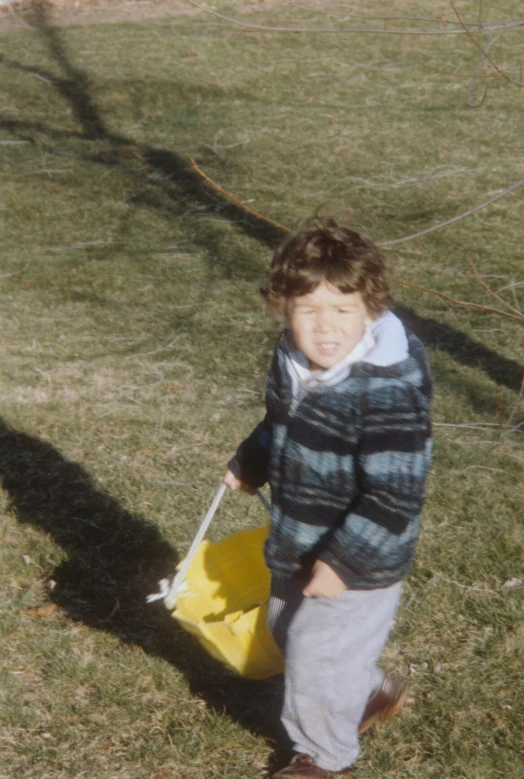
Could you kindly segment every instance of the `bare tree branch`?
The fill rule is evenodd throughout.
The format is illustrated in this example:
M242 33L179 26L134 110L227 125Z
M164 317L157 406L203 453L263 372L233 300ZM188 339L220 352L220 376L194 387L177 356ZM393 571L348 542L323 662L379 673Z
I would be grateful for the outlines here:
M483 52L480 59L475 76L473 78L467 103L468 106L473 107L480 107L484 102L487 92L487 86L485 89L484 94L480 102L475 104L474 101L478 83L483 76L483 70L486 59L485 51ZM489 39L486 46L486 52L489 50L495 38L494 33L490 33Z
M251 209L221 187L202 171L193 159L190 159L194 171L215 189L240 208L252 216L285 232L291 232L291 230L268 218Z
M393 281L398 284L439 297L455 305L471 308L477 310L496 314L524 324L524 314L512 314L500 309L455 299L439 291L427 288L395 278Z
M436 18L401 16L389 16L361 15L348 11L335 11L331 9L322 9L304 5L290 0L289 5L318 14L333 16L341 16L346 18L379 21L416 21L440 24L455 24L455 20L440 19ZM469 26L482 26L482 22L468 22Z
M406 242L410 241L443 228L484 208L500 199L524 184L524 177L518 181L491 198L461 214L418 232L398 239L377 243L378 247L386 248ZM193 169L216 190L222 194L228 199L246 212L267 223L285 232L291 232L290 228L284 226L249 208L232 194L228 192L202 171L193 159L191 159Z
M474 264L470 261L470 265L479 283L494 297L505 306L510 309L511 313L492 307L455 299L436 290L430 289L399 279L392 279L395 283L437 296L453 304L499 315L524 324L524 314L499 297L486 283L479 274ZM202 177L210 186L247 213L262 221L287 233L291 232L290 228L284 226L251 209L219 185L210 177L202 171L195 161L191 159L192 166L196 173ZM380 247L385 247L415 238L444 226L480 209L497 200L524 183L524 178L498 195L473 209L452 219L421 232L396 241L376 243Z
M437 230L441 229L466 217L484 208L500 199L524 184L524 177L495 196L473 208L452 218L439 223L434 226L410 235L397 239L380 243L379 246L385 247L389 247L403 243L428 234Z
M423 62L420 58L414 55L414 60L424 69L442 76L454 78L471 79L473 82L467 104L473 107L471 101L472 101L476 86L479 80L498 79L499 73L483 74L482 72L483 66L486 60L485 53L483 52L474 74L467 74L445 71L441 69L432 67ZM494 33L492 32L485 50L488 51L494 40Z
M520 87L524 87L524 83L513 79L505 73L505 71L500 68L488 54L488 51L480 45L476 39L463 21L453 1L454 0L450 0L450 3L456 15L458 20L464 31L472 42L494 69L497 72L508 82ZM492 26L485 26L479 31L488 31L493 32L496 28Z
M499 302L503 304L507 308L515 314L519 316L523 316L522 312L512 306L506 301L502 298L493 290L492 290L480 275L477 269L472 260L468 261L477 280L486 291Z
M304 33L347 34L363 34L367 33L393 35L421 35L425 36L440 35L467 35L471 37L471 31L464 26L450 30L426 30L420 29L416 30L410 29L399 30L395 29L365 28L314 28L270 26L251 24L224 15L193 0L186 0L192 5L209 14L217 17L227 22L245 28L265 32ZM524 19L513 22L502 24L478 25L478 32L505 30L524 26Z
M472 108L480 108L484 103L486 99L488 92L488 85L485 85L484 92L479 102L475 103L475 104L471 102L472 98L472 97L468 98L467 105Z
M478 70L475 74L466 74L446 71L432 67L423 62L417 56L413 55L414 60L423 68L438 75L448 77L466 79L470 80L471 79L479 78ZM498 75L495 73L490 74L485 74L480 77L485 80L492 79L497 79Z

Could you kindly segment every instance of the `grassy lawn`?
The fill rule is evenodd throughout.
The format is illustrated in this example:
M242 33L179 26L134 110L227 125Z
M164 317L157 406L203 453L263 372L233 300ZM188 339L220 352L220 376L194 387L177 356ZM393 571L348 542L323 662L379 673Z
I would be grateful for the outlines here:
M280 681L249 682L233 677L206 655L160 605L147 606L144 599L184 556L236 445L262 415L264 375L280 325L265 312L258 291L282 231L232 204L193 169L190 159L241 202L290 229L300 226L319 206L367 231L379 243L409 235L468 210L522 178L522 90L507 78L521 79L522 28L495 33L489 50L508 78L483 65L489 81L472 82L481 56L470 37L269 33L240 28L199 12L139 22L55 27L47 10L23 25L2 30L0 160L1 259L0 580L0 779L252 779L263 775L279 742ZM472 309L393 283L397 311L427 346L435 375L435 456L416 564L406 584L401 612L384 657L384 667L409 678L414 702L402 715L364 738L358 779L516 779L521 775L523 704L522 548L524 413L518 402L524 363L523 324ZM451 226L390 249L392 276L482 305L501 307L476 281L468 261L513 309L522 311L522 188ZM253 24L330 27L358 23L280 3L243 8L234 2L215 2L212 7ZM246 496L227 495L210 534L215 539L264 520L263 508ZM448 1L378 2L373 14L437 18L458 22ZM487 23L519 19L522 3L509 0L483 7ZM478 21L479 3L458 2L463 18ZM419 29L430 23L412 20L402 24ZM369 15L370 3L350 6Z

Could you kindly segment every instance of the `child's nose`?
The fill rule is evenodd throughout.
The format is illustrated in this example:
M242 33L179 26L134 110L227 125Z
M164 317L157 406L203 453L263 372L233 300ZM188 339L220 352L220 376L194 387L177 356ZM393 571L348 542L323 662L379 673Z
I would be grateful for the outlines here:
M332 326L332 318L328 312L319 312L317 319L317 330L320 332L325 332L329 330Z

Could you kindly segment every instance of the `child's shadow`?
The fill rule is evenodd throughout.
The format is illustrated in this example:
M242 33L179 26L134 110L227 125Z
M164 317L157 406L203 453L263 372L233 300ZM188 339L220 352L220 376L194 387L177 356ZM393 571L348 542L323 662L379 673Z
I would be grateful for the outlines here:
M0 483L8 497L10 509L20 523L31 525L48 533L67 553L69 558L45 574L56 583L49 595L69 618L115 635L123 642L136 644L149 654L160 657L180 669L188 678L192 691L203 698L209 706L226 713L256 734L272 739L279 736L280 684L246 681L230 674L205 654L193 638L181 630L164 606L146 604L147 595L157 590L158 581L174 572L177 554L152 523L128 511L107 493L100 489L82 466L66 459L51 445L27 434L11 429L0 419Z

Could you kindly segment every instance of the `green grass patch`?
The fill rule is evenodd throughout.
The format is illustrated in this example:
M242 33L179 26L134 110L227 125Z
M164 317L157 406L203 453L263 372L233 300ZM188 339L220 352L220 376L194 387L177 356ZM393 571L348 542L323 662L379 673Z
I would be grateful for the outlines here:
M264 311L258 292L280 232L229 203L193 170L190 159L246 205L291 228L300 226L320 205L386 241L416 232L471 208L520 178L522 91L500 76L490 79L482 106L468 106L472 80L442 74L475 75L480 53L468 37L282 34L243 30L201 13L137 23L55 27L50 18L2 33L1 211L0 318L2 325L0 493L0 778L5 779L139 779L248 779L262 775L278 740L279 683L247 683L232 677L204 654L161 607L145 606L145 597L184 555L236 445L263 413L263 376L280 326ZM495 779L520 777L522 742L522 541L523 411L516 407L524 363L523 325L395 285L396 309L428 346L435 379L435 457L418 555L383 664L410 679L414 701L407 712L365 739L358 769L361 779ZM393 276L472 302L497 305L474 279L468 259L509 304L522 311L522 189L489 208L389 253ZM246 8L224 1L213 7L256 24L334 26L342 21L284 4ZM264 519L263 510L247 496L227 496L211 534L215 539ZM447 2L403 2L374 3L373 14L455 17ZM522 32L504 31L490 50L511 76L517 78ZM520 3L483 9L489 23L517 19ZM458 3L465 19L477 18L477 3Z

